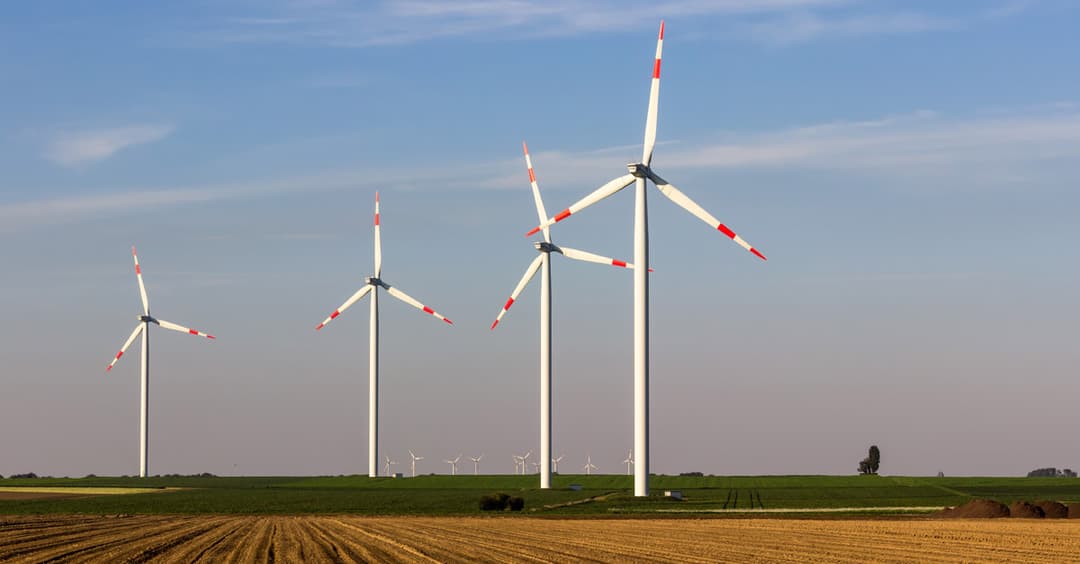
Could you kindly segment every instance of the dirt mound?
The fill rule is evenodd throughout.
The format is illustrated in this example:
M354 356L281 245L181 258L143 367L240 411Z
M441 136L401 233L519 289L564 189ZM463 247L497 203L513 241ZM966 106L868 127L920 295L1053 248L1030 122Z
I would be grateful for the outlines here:
M1069 513L1067 507L1059 502L1048 500L1042 500L1034 503L1034 505L1042 509L1045 518L1067 518Z
M1025 501L1018 501L1010 504L1009 508L1010 516L1016 518L1043 518L1045 515L1042 508Z
M1073 519L1080 519L1080 503L1072 503L1068 505L1068 518Z
M1003 504L994 500L982 499L975 499L957 507L944 509L937 516L948 518L988 518L1009 517L1010 513L1009 508Z

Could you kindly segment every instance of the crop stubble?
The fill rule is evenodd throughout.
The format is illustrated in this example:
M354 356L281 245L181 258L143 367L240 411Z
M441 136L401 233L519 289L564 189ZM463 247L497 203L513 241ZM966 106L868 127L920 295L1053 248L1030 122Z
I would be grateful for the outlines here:
M436 562L455 561L574 562L651 561L713 562L717 561L940 562L1057 562L1080 561L1080 521L994 520L808 520L760 519L580 519L312 516L49 516L0 517L0 561L223 562Z

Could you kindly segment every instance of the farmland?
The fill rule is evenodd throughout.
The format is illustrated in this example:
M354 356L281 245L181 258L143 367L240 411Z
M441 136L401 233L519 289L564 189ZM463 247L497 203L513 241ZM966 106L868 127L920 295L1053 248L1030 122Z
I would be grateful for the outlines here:
M66 513L97 514L274 514L447 515L466 516L479 514L477 503L481 495L501 491L525 498L527 514L576 515L654 514L674 510L681 512L732 510L812 509L953 506L974 498L991 498L1003 501L1050 499L1066 502L1080 502L1080 480L1052 478L945 478L862 476L653 477L652 483L655 494L667 489L680 489L687 500L678 503L659 496L638 499L630 495L631 477L608 475L555 475L552 490L538 490L536 475L457 476L429 475L406 479L370 478L363 476L316 477L155 477L145 478L103 477L14 480L0 480L0 488L26 491L46 489L55 495L32 498L0 499L0 515ZM110 492L136 487L130 495L93 495L97 490L84 488L108 488ZM72 496L54 494L69 488ZM582 486L578 492L569 488L570 483Z
M1032 562L1067 561L1080 554L1080 522L1017 520L951 521L913 520L631 519L502 519L480 518L317 516L177 516L147 515L139 516L29 516L0 519L0 560L141 561L157 558L168 561L339 562L382 561L426 562L439 561L664 561L703 562L756 560L799 562L813 560L849 562L898 561Z

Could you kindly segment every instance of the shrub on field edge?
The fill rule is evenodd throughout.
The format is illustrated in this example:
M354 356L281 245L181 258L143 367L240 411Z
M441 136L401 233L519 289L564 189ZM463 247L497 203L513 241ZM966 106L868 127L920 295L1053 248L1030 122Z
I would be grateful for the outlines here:
M510 497L508 501L509 509L512 511L520 511L524 508L525 502L523 498L514 496L516 497Z
M501 492L493 494L481 496L479 503L480 509L483 511L502 511L506 509L510 500L510 495Z

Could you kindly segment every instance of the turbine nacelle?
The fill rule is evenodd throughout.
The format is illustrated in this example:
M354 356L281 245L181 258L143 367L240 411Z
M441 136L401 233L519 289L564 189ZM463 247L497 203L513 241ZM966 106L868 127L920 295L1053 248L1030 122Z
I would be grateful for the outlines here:
M534 242L534 247L540 252L544 253L548 253L555 252L562 253L562 250L557 246L549 242L542 241L540 242Z
M151 323L160 324L158 320L149 315L140 315L137 319L141 322L147 323Z
M375 286L379 286L385 288L389 288L380 278L374 277L366 277L364 282L368 285Z
M630 163L626 165L630 174L637 178L652 178L652 173L648 165L641 163Z

